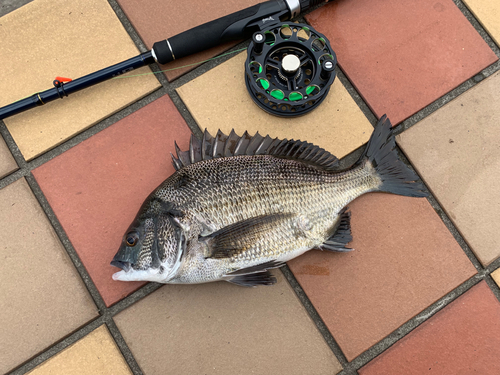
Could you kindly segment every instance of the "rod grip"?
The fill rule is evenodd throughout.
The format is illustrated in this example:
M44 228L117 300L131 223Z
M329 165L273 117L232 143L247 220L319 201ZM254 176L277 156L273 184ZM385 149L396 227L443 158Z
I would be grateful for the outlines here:
M166 40L154 43L153 49L157 62L161 64L165 64L169 62L216 46L225 41L245 38L249 32L246 29L247 23L243 21L256 15L262 4L258 4L220 18L201 25L181 33Z

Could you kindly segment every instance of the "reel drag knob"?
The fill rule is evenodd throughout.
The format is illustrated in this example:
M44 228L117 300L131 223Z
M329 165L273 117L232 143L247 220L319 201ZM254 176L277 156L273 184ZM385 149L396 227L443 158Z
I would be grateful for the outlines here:
M323 80L327 81L330 77L330 76L335 69L334 61L330 59L326 59L328 60L324 60L321 65L321 71L320 76Z
M252 40L254 44L254 52L257 54L261 54L265 43L265 37L262 33L258 32L257 32L253 34Z

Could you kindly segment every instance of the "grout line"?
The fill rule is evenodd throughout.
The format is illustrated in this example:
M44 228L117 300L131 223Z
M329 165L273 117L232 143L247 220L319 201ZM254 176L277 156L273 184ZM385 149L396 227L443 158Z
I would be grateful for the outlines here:
M362 112L372 125L376 124L378 120L374 113L355 88L351 81L347 77L342 69L337 65L338 69L337 73L337 77L343 85L350 95L353 100L358 106Z
M499 60L485 68L481 71L455 88L428 105L395 127L395 135L399 134L403 131L408 129L446 104L456 98L476 85L486 78L500 70L500 60ZM453 0L455 4L494 53L500 59L500 48L491 38L487 32L463 2L462 0Z
M241 53L246 53L245 51L235 52L239 50L248 47L250 41L248 39L237 44L225 51L221 52L224 56L219 55L220 57L215 58L215 57L211 60L200 63L200 65L194 67L191 71L187 72L179 77L170 82L171 88L172 91L185 84L197 78Z
M442 207L434 196L430 195L427 199L436 212L440 217L442 221L448 229L453 236L455 240L460 246L468 258L470 262L474 265L478 273L485 273L486 271L482 264L472 250L458 229L453 223Z
M107 308L107 313L113 317L122 311L144 298L149 295L163 286L163 284L156 283L150 282L137 290L128 296L119 301L115 304Z
M73 246L43 193L34 176L30 173L25 177L32 191L47 217L55 232L74 265L87 289L96 306L98 309L99 314L103 315L106 309L106 306L101 296Z
M100 316L95 319L85 324L79 329L72 333L64 337L54 344L47 348L42 352L23 363L14 369L7 373L7 375L22 375L32 370L37 366L51 358L78 341L103 324L104 324L104 320L102 316Z
M182 99L177 92L174 91L170 96L171 99L179 112L194 135L200 140L202 139L203 135L203 129L201 129L195 120L188 108L185 104Z
M490 273L491 273L497 269L499 269L500 267L500 257L490 263L486 268L489 274Z
M4 140L13 156L16 163L21 170L27 163L24 158L16 143L3 120L0 120L0 134L2 135Z
M496 283L491 276L491 274L489 274L485 276L484 279L497 299L500 303L500 286L497 284Z
M106 324L108 329L126 362L127 362L128 366L134 375L144 375L140 367L127 344L121 333L115 323L112 317L108 317L106 320Z
M452 0L455 4L479 34L488 45L495 53L500 58L500 50L489 34L472 12L462 0Z
M454 238L476 269L478 273L484 272L485 270L481 263L472 251L467 243L457 228L449 218L445 211L435 197L425 181L415 168L413 166L402 150L399 146L397 146L399 157L420 179L426 188L428 195L427 200Z
M469 290L485 278L477 274L466 281L429 306L414 317L403 324L384 338L359 355L352 361L350 363L355 369L359 369L384 352L401 339L405 337L416 328L425 322Z
M329 330L305 292L287 265L280 268L282 272L292 288L305 309L321 334L343 368L346 369L350 367L350 365L337 342L336 341Z
M358 373L356 369L352 367L351 367L344 369L336 375L358 375Z
M7 186L23 177L28 173L26 169L27 168L21 168L17 170L0 179L0 189L2 189Z
M469 90L474 87L484 79L488 77L500 69L500 61L497 61L474 76L431 103L394 127L394 132L396 136L410 128L420 121L429 116L450 102L456 99Z
M125 14L116 0L108 0L109 4L115 13L115 14L122 24L122 25L129 35L137 47L141 54L149 50L146 45L133 26L131 22Z
M122 119L144 107L153 101L160 98L166 94L164 87L159 89L131 104L125 108L115 113L91 127L75 135L70 139L35 158L29 161L26 161L12 138L6 127L0 122L0 132L4 138L20 169L0 179L0 189L20 178L29 174L29 172L47 162L105 129Z
M37 183L30 171L64 152L125 117L164 95L169 95L190 128L198 136L202 135L200 129L186 106L175 90L185 84L235 56L231 55L204 63L170 83L162 73L156 75L163 87L102 121L50 151L30 161L26 162L4 123L0 120L0 133L4 138L20 169L0 180L0 189L22 177L25 177L83 280L102 315L32 359L23 364L10 374L17 375L27 372L39 364L80 339L102 324L105 323L134 374L143 374L112 318L116 314L160 288L161 284L149 283L112 306L107 308L94 285ZM500 258L484 269L432 195L428 200L476 268L479 273L446 295L356 358L352 362L348 361L305 293L289 269L285 266L282 271L319 330L343 367L339 375L357 374L358 369L385 350L483 279L487 282L496 297L500 300L500 289L488 274L500 266ZM395 127L395 134L401 133L474 86L483 79L500 70L500 61L492 65L424 108ZM337 77L344 85L353 99L372 124L376 122L374 114L340 68ZM116 1L107 0L127 32L141 52L146 52L147 48ZM500 57L499 49L461 0L453 0L456 4L494 52ZM354 151L343 159L348 160L361 152L362 148ZM230 51L248 46L248 40L230 49ZM151 69L160 70L157 64L151 64ZM301 16L298 22L307 23ZM323 5L308 10L307 14Z

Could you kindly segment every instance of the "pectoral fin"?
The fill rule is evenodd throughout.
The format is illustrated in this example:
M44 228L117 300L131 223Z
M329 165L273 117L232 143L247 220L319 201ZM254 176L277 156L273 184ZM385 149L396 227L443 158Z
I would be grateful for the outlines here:
M239 269L235 271L229 273L224 277L228 277L241 275L245 275L257 273L261 273L265 271L283 266L286 263L275 260L272 260L261 264L245 268Z
M236 284L242 286L250 287L254 287L260 285L274 285L277 281L275 277L268 271L253 273L252 274L236 276L230 279L227 279L228 282Z
M286 263L274 260L272 261L266 262L258 265L246 268L240 269L225 275L224 279L227 281L241 286L252 287L260 285L272 285L277 282L276 278L268 271L270 269L280 267Z
M269 233L277 228L281 224L296 214L285 213L287 214L262 215L235 223L223 228L207 237L206 239L209 250L206 258L228 258L250 251L255 244Z

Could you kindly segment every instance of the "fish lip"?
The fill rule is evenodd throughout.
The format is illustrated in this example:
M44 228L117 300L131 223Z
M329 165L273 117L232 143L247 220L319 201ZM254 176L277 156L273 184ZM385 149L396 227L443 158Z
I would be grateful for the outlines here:
M110 264L115 267L120 268L124 271L127 272L131 269L132 265L130 262L123 261L117 260L113 260Z
M125 279L127 275L126 271L122 270L118 272L117 272L112 275L112 279L116 281L126 281L126 279Z

